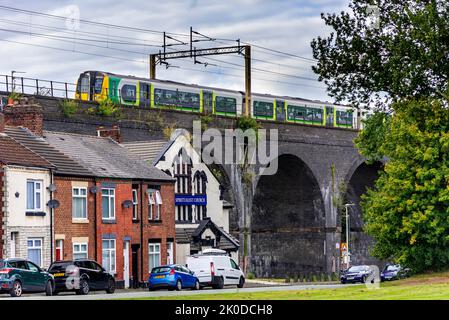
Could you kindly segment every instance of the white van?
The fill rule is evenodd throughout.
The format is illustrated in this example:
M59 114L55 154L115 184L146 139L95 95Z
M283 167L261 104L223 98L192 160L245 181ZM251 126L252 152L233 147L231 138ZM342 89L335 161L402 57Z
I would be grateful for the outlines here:
M207 249L201 254L197 254L187 257L187 267L195 273L199 280L201 287L211 286L215 289L221 289L225 286L230 285L236 285L240 288L244 287L245 279L244 274L235 261L229 257L225 251L217 249Z

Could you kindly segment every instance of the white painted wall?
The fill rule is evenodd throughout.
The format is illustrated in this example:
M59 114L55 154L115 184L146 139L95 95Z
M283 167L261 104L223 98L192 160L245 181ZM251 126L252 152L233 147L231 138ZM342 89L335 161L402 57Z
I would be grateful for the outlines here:
M27 242L28 238L42 238L42 260L41 267L47 268L51 262L51 249L50 210L46 204L50 199L50 193L47 189L51 181L50 171L43 169L36 169L14 166L7 166L5 170L5 214L3 227L5 236L4 239L4 256L8 258L14 257L27 259L28 255L27 249ZM27 192L27 179L42 180L42 212L46 212L45 216L26 216ZM11 233L16 232L16 238L15 245L11 245ZM15 248L15 254L11 252L11 248ZM15 196L18 192L18 197Z

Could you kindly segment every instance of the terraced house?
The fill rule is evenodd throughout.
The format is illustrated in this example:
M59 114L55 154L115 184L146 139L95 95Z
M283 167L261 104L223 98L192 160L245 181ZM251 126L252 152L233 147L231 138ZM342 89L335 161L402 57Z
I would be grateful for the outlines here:
M53 244L54 260L89 258L98 261L106 270L115 275L117 287L139 286L148 278L148 274L152 267L174 261L175 252L174 179L163 172L147 164L131 154L110 137L114 131L103 130L94 136L44 131L40 133L28 129L29 119L20 123L16 121L14 126L7 126L4 131L22 145L43 158L54 168L54 181L53 196L59 205L54 211L54 239Z
M49 205L52 195L49 187L52 182L53 176L52 172L54 168L52 164L5 133L5 116L0 113L0 237L0 258L22 258L27 259L42 267L48 267L52 259L52 236L53 212Z

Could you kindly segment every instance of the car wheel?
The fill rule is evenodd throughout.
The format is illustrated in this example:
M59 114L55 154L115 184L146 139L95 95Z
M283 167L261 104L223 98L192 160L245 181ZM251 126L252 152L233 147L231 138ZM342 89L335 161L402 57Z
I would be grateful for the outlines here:
M115 291L115 281L113 279L109 279L108 283L108 287L106 289L106 293L111 294L113 294Z
M361 279L361 283L365 283L366 282L366 278L364 275Z
M341 278L341 282L340 280L341 284L346 284L346 280L342 279Z
M11 289L10 294L13 297L19 297L21 296L23 292L23 288L21 282L17 280L13 282L13 288Z
M48 281L47 281L45 289L46 296L52 296L54 291L53 288L53 284L51 280L50 280Z
M221 277L219 277L218 280L216 287L218 289L223 289L224 285L224 279Z
M199 290L200 288L200 284L198 280L196 280L194 287L191 289L195 290Z
M149 290L150 291L155 291L155 288L150 287Z
M245 283L245 279L242 277L240 277L239 284L236 286L239 288L243 288Z
M90 290L89 285L87 281L88 280L83 279L81 280L80 281L80 287L77 291L77 294L82 295L86 295L88 294Z
M177 280L175 289L177 290L175 291L181 291L182 289L182 284L180 280Z

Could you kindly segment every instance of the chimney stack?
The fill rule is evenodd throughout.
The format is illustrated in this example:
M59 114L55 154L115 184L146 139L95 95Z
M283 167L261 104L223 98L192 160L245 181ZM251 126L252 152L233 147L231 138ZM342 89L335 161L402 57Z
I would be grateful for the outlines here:
M122 143L122 139L119 127L117 126L119 125L115 125L111 127L113 128L107 129L103 126L99 126L97 129L97 136L102 137L108 137L114 140L119 143Z
M4 123L5 126L14 126L27 128L29 130L34 134L38 136L43 136L43 108L32 99L26 98L20 98L18 104L9 104L3 107Z

